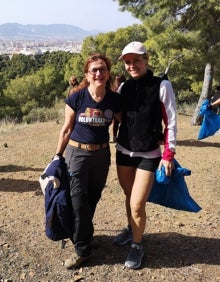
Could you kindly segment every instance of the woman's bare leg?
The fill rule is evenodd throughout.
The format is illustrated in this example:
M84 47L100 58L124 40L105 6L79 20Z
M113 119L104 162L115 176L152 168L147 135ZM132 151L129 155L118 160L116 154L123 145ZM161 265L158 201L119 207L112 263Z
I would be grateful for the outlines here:
M151 191L154 180L154 173L147 171L139 169L137 169L136 172L134 181L133 186L131 192L130 200L131 218L131 222L133 237L133 241L136 243L140 243L142 239L146 224L146 213L145 208L147 199Z
M121 166L117 165L117 170L119 182L123 190L126 197L125 202L125 204L127 216L128 225L131 225L131 215L130 200L132 188L134 181L135 177L136 169L135 167Z

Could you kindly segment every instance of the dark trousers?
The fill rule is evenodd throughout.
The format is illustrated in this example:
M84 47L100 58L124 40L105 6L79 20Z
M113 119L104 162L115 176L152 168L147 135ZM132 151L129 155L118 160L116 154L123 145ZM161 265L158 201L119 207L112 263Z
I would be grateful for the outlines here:
M91 252L90 244L93 237L94 228L93 227L93 218L96 208L98 202L101 197L101 194L106 182L110 164L110 151L109 147L96 151L89 151L73 147L74 146L67 145L66 152L66 161L69 173L70 189L71 200L72 200L74 230L73 239L76 253L80 256L88 256Z

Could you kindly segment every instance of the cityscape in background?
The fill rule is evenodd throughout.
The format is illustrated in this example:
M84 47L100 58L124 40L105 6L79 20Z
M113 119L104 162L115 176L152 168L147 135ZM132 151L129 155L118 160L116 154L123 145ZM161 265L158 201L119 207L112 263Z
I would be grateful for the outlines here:
M0 55L6 54L7 55L12 56L16 54L34 55L41 54L47 52L64 51L74 53L78 53L81 51L82 43L85 38L89 36L93 36L97 35L101 31L94 30L88 31L72 25L61 24L39 25L23 25L16 23L8 23L0 25Z
M75 53L80 53L82 45L82 41L59 40L28 40L22 39L24 40L6 40L0 39L0 55L7 55L12 56L16 54L33 55L43 54L45 52L66 51L66 52Z

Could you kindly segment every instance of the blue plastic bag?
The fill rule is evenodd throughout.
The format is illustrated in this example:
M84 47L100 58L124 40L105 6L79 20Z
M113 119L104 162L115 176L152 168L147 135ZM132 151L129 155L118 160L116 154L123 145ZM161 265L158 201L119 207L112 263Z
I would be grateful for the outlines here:
M203 115L203 119L199 132L198 136L198 140L200 140L206 138L215 134L220 128L220 115L216 114L213 110L210 109L210 102L207 98L203 103L200 110L199 114L202 115Z
M178 210L181 210L191 212L200 212L201 208L192 198L189 193L184 177L188 175L191 175L191 171L185 168L182 168L178 162L174 159L175 168L172 173L171 177L166 176L164 166L161 170L157 169L155 176L155 181L151 192L149 197L147 201L162 205L163 206Z
M156 181L159 183L163 184L167 184L171 181L171 177L170 176L166 176L165 171L165 169L163 165L161 169L157 169L156 172ZM182 176L186 176L191 175L191 171L189 169L180 167L178 166L179 167L175 167L175 168L174 172L176 176L179 174L184 175ZM175 159L174 161L175 165L177 165L177 163Z

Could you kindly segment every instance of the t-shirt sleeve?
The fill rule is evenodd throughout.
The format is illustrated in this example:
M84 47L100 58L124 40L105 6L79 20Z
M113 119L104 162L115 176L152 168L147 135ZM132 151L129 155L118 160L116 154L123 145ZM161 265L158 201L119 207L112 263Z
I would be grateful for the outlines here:
M71 108L76 112L77 108L77 102L79 98L78 93L75 93L71 95L65 99L65 104L69 106Z

